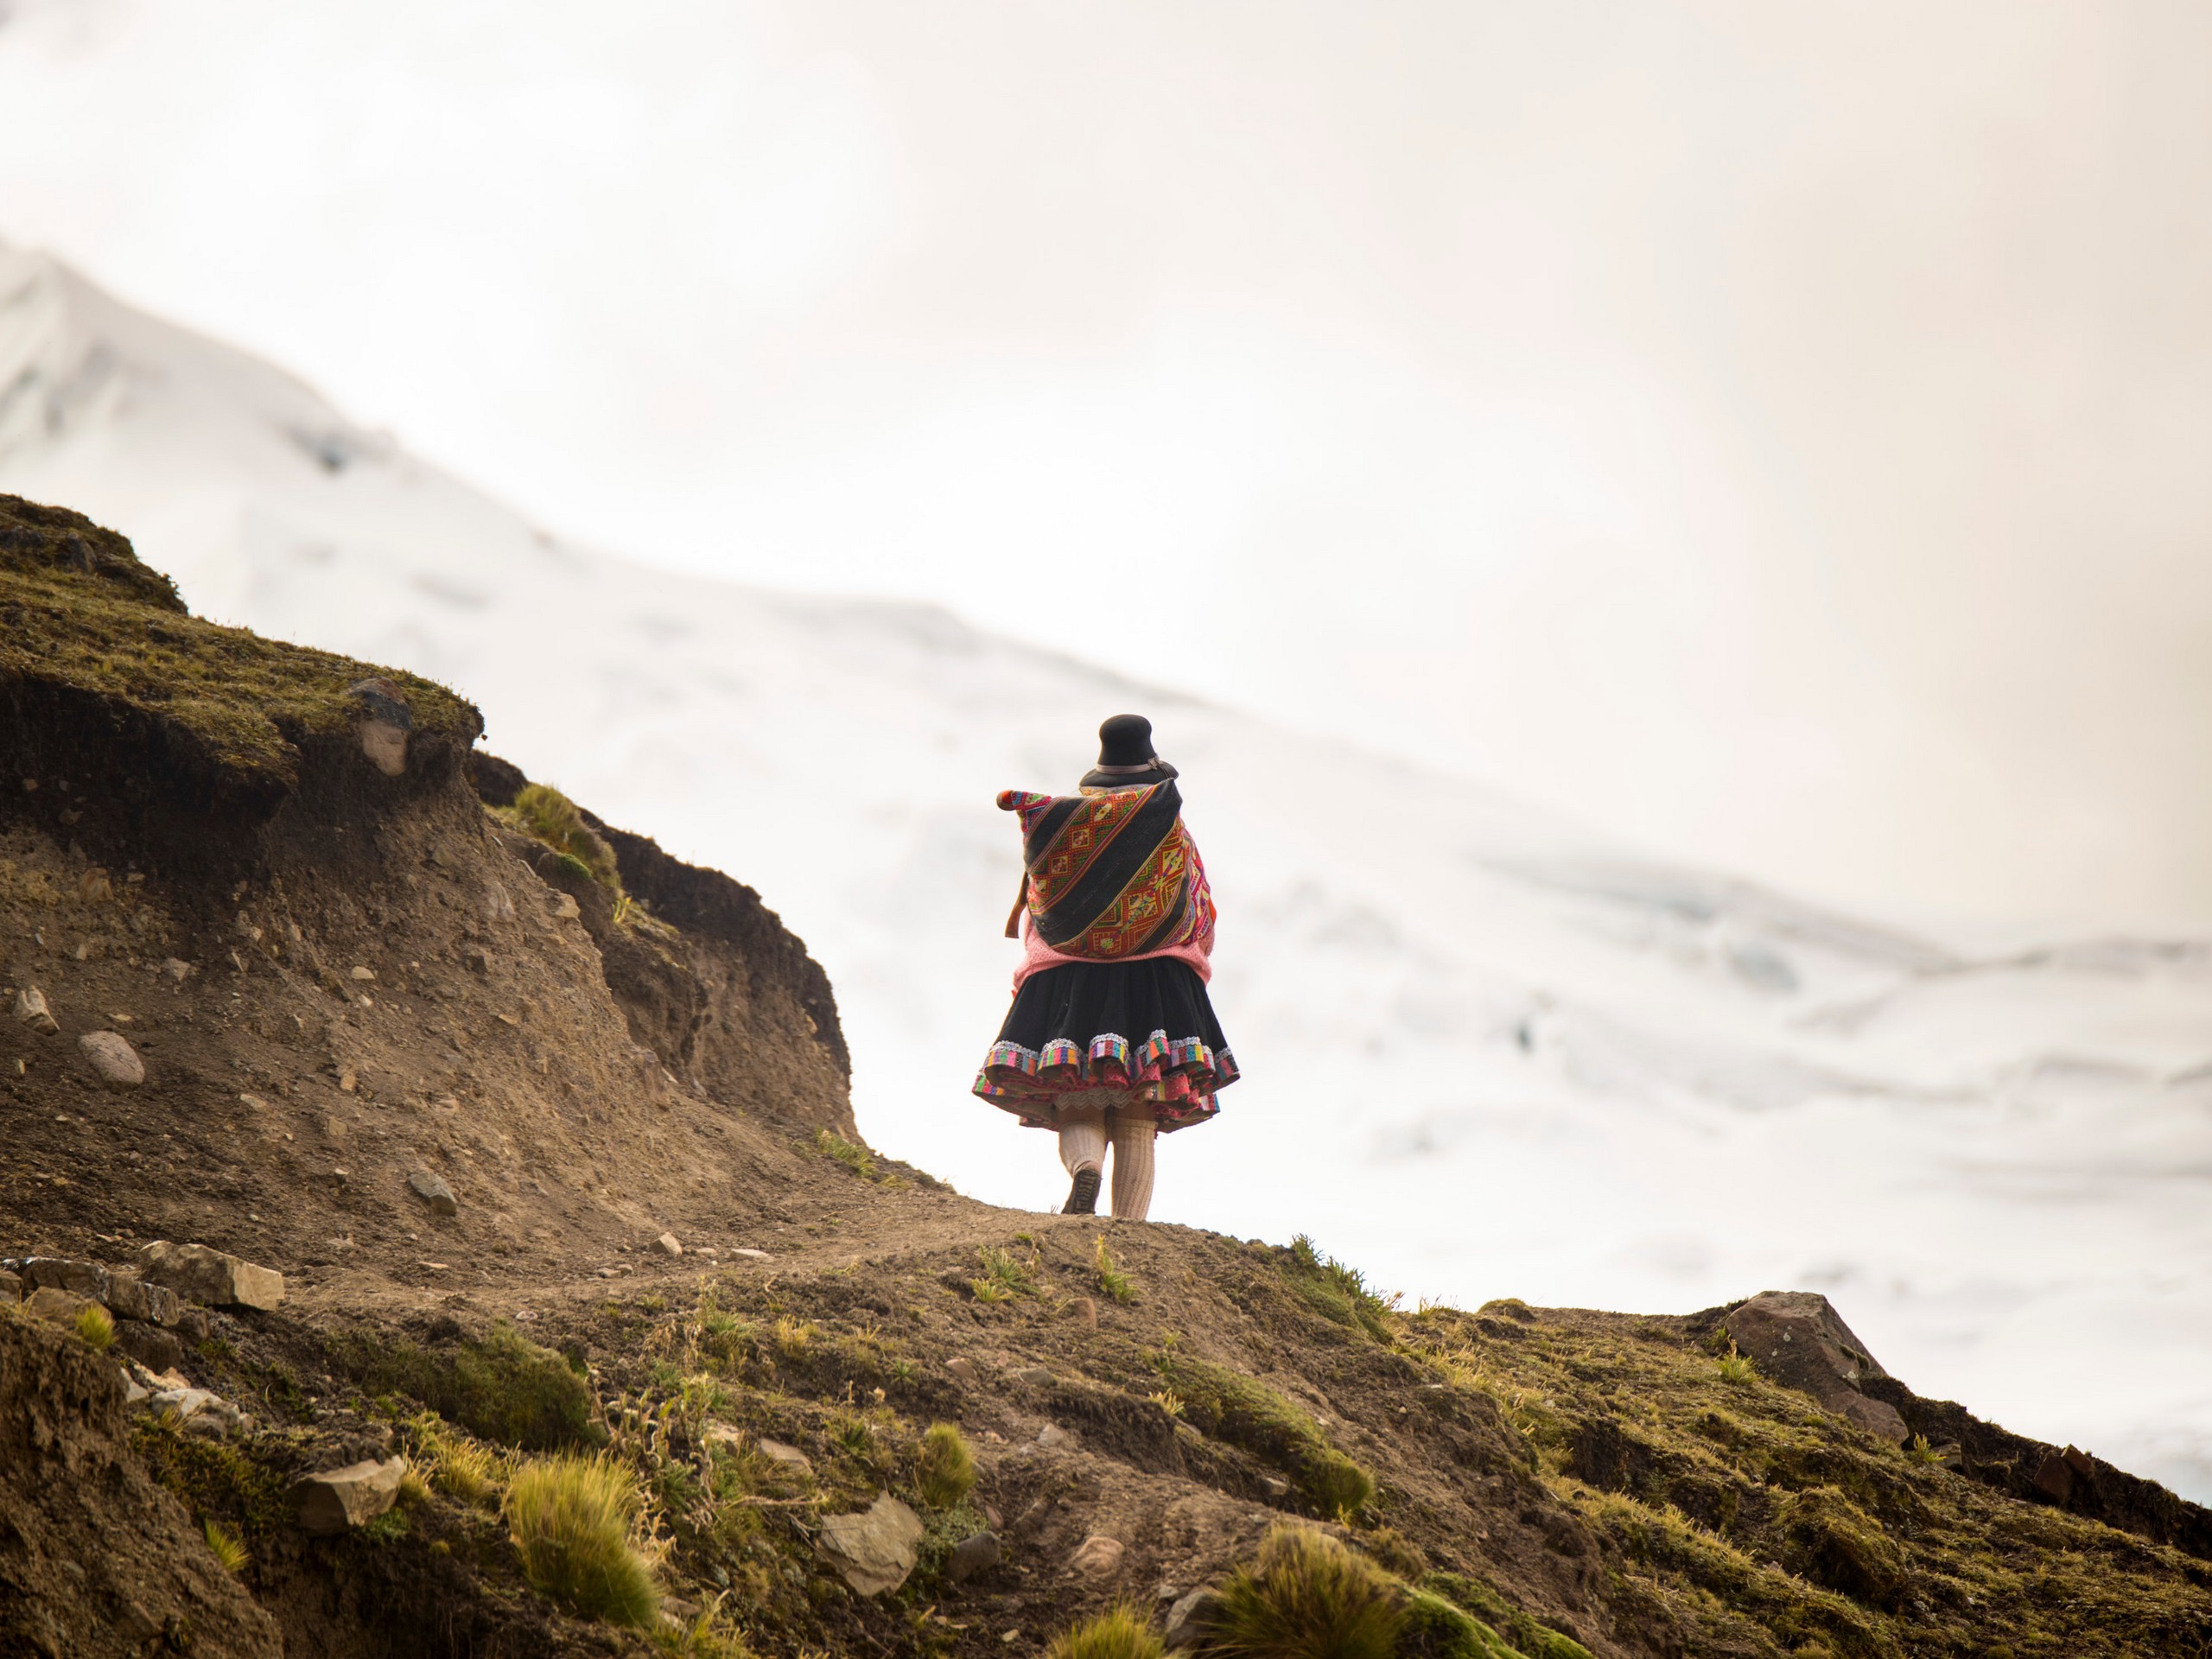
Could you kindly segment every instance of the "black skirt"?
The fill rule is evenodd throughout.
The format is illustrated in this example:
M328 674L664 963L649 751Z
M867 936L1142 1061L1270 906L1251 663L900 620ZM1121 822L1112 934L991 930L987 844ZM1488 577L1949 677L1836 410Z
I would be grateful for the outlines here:
M1201 978L1187 963L1157 957L1132 963L1069 963L1033 974L1023 982L974 1086L975 1093L1037 1127L1056 1127L1058 1098L1077 1090L1118 1088L1150 1104L1162 1132L1205 1121L1218 1112L1216 1095L1240 1075Z

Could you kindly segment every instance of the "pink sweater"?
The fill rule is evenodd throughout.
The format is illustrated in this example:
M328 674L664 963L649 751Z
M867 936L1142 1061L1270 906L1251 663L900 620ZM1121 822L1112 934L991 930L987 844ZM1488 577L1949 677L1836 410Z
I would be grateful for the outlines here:
M1090 960L1065 955L1051 948L1034 931L1031 918L1025 909L1020 922L1024 956L1013 977L1016 992L1030 976L1051 968ZM1185 944L1118 960L1140 961L1170 958L1185 962L1197 972L1203 982L1211 982L1210 954L1215 935L1211 927L1200 938Z

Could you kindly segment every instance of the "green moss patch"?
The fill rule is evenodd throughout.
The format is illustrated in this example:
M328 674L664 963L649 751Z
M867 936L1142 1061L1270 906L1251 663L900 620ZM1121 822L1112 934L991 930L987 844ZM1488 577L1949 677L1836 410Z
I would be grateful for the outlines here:
M1322 1515L1330 1516L1359 1509L1373 1499L1375 1482L1366 1470L1328 1443L1308 1413L1257 1380L1171 1351L1156 1357L1154 1368L1182 1403L1184 1416L1202 1432L1247 1451L1284 1472Z
M501 1323L480 1338L463 1339L448 1346L425 1347L402 1338L346 1337L333 1343L332 1362L370 1393L405 1395L486 1440L528 1450L549 1451L596 1443L601 1435L593 1416L591 1395L585 1381L561 1355L531 1342L511 1326Z

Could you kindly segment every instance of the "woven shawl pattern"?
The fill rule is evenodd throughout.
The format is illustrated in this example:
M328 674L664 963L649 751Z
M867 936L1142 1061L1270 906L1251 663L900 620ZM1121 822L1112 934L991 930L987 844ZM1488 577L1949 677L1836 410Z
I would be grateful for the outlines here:
M1034 930L1053 950L1084 960L1111 962L1184 945L1206 937L1215 925L1215 911L1201 862L1179 816L1179 794L1173 779L1141 789L1092 791L1070 798L1008 790L996 798L1001 809L1018 812L1023 832L1028 908Z

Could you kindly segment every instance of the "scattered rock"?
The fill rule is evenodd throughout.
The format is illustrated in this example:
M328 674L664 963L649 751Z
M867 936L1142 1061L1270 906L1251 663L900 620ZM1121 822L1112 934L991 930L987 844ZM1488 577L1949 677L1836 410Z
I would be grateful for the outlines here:
M1098 1323L1096 1301L1090 1297L1081 1297L1073 1300L1069 1306L1068 1313L1076 1322L1087 1327L1095 1328Z
M131 1046L122 1035L109 1029L86 1033L78 1039L79 1048L102 1082L110 1088L120 1090L134 1088L145 1082L144 1065Z
M2094 1479L2094 1463L2088 1456L2070 1444L2063 1450L2047 1454L2037 1467L2031 1480L2035 1492L2063 1507L2071 1498L2077 1484L2088 1484Z
M33 1289L22 1304L23 1312L31 1317L62 1325L73 1325L83 1312L100 1306L95 1300L73 1292L50 1287Z
M175 984L181 985L196 969L193 964L173 957L164 960L161 966L161 970L165 976Z
M491 970L491 959L487 953L480 948L471 946L463 950L463 964L469 971L480 976L488 976Z
M981 1383L981 1369L971 1360L964 1357L957 1357L946 1363L945 1369L949 1374L963 1382L972 1386Z
M1163 1643L1171 1650L1194 1645L1204 1630L1216 1601L1215 1592L1208 1586L1201 1586L1182 1596L1170 1607L1163 1630Z
M349 969L349 977L354 982L366 983L374 982L378 977L373 969L365 965L357 964Z
M48 1287L105 1304L111 1293L110 1274L99 1263L61 1258L32 1257L22 1262L21 1275L27 1293Z
M1288 1482L1280 1477L1262 1475L1260 1478L1261 1484L1270 1498L1279 1500L1288 1497L1291 1489Z
M664 1232L654 1240L652 1248L662 1255L672 1258L681 1256L683 1253L683 1247L672 1233Z
M1047 1449L1071 1449L1076 1444L1076 1435L1057 1424L1048 1423L1038 1433L1034 1444Z
M397 777L405 772L408 739L413 721L402 690L388 679L376 678L360 682L348 688L348 695L360 705L355 728L364 754L385 776Z
M188 1301L208 1306L241 1306L264 1311L275 1308L283 1299L284 1285L283 1274L206 1246L158 1241L142 1249L142 1276L149 1283L167 1287Z
M1827 1408L1894 1445L1910 1437L1904 1421L1892 1406L1859 1392L1860 1381L1888 1376L1822 1294L1766 1291L1729 1311L1721 1326L1742 1352L1750 1356L1768 1377L1809 1394Z
M755 1249L747 1248L735 1248L730 1253L733 1256L748 1260L766 1262L775 1259L770 1253Z
M1014 1381L1034 1387L1046 1387L1051 1385L1054 1380L1052 1372L1045 1367L1033 1365L1014 1370L1009 1374Z
M1094 1534L1085 1538L1070 1558L1067 1569L1071 1573L1089 1578L1101 1578L1111 1575L1120 1566L1125 1548L1121 1541L1107 1535Z
M21 1301L22 1294L22 1281L17 1274L10 1271L0 1270L0 1305L10 1305Z
M567 893L556 891L549 894L548 906L551 915L558 919L574 919L579 918L580 911L576 899Z
M404 1459L396 1457L381 1461L365 1461L305 1477L294 1488L299 1525L311 1536L330 1536L342 1534L389 1511L395 1502L407 1465Z
M757 1442L757 1449L762 1456L793 1472L811 1478L813 1467L810 1459L800 1449L780 1441L763 1438Z
M950 1582L958 1583L999 1565L1002 1554L1001 1541L995 1532L985 1531L970 1535L955 1545L946 1560L946 1574Z
M451 1217L457 1214L457 1200L446 1182L441 1178L427 1172L416 1172L409 1176L408 1185L414 1193L434 1214L442 1217Z
M181 1363L184 1357L183 1344L174 1332L131 1318L118 1318L115 1322L116 1348L129 1357L155 1371L172 1370Z
M60 1027L51 1013L44 993L36 986L26 986L18 989L13 1007L16 1019L44 1035L58 1034Z
M917 1547L925 1533L924 1524L912 1510L898 1500L883 1493L867 1511L824 1518L818 1544L819 1550L855 1592L870 1597L898 1589L912 1572L918 1561Z

